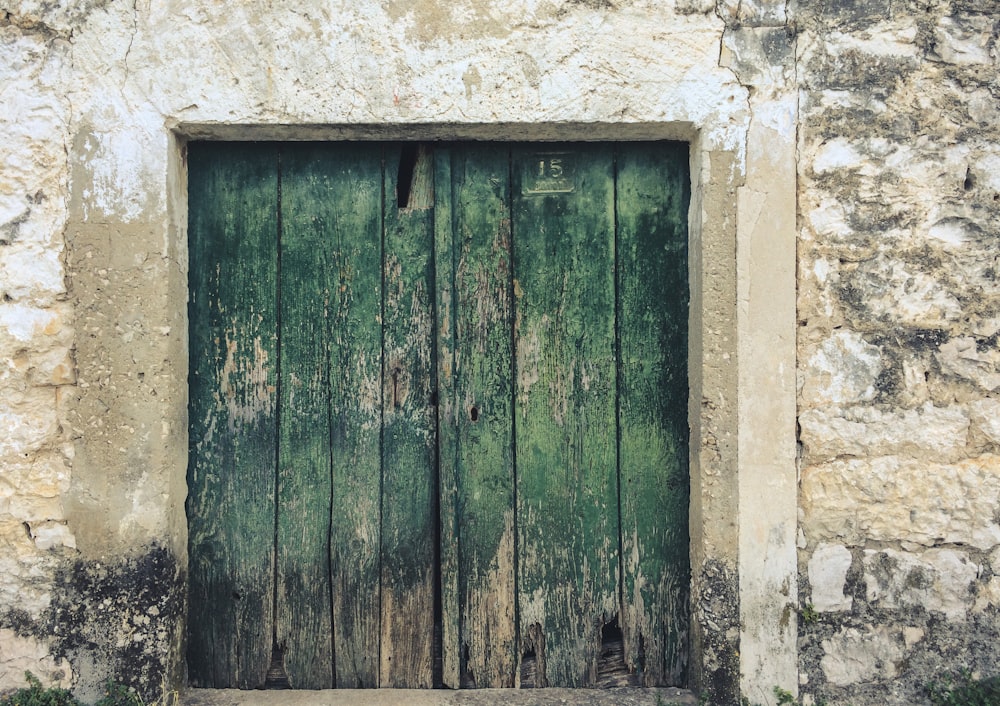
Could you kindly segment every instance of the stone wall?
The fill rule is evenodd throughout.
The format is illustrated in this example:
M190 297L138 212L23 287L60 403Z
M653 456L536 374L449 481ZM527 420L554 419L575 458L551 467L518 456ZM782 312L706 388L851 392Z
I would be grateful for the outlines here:
M0 177L0 627L0 685L8 686L21 680L27 667L46 680L70 685L76 678L71 666L62 656L51 654L48 639L31 634L53 605L54 577L60 565L74 554L75 538L67 523L66 500L74 452L66 410L77 379L73 353L73 308L68 301L63 258L68 201L69 104L64 91L69 78L70 43L59 32L45 28L22 27L0 10L0 122L4 136Z
M182 684L186 538L183 504L186 454L186 267L183 142L186 137L333 139L435 134L486 139L669 137L693 141L692 295L692 546L695 644L692 683L726 706L735 700L738 680L753 701L773 702L772 685L800 692L804 703L921 704L927 678L966 666L985 674L1000 672L1000 245L1000 4L995 0L841 0L835 2L671 0L301 3L294 14L262 3L0 0L0 580L0 690L20 684L24 668L91 699L108 677L136 685L148 696ZM782 411L797 400L785 387L794 366L798 374L799 503L796 548L794 506L793 420ZM794 273L784 209L797 201L797 302L783 278ZM798 309L796 366L784 362L785 316Z
M0 180L0 691L22 684L27 669L45 683L73 687L83 698L96 699L108 678L140 686L149 696L179 681L178 659L183 609L182 571L169 532L135 530L160 514L150 502L134 496L111 502L105 490L121 449L110 444L144 429L122 423L122 407L115 404L114 381L90 360L80 361L89 349L106 347L86 300L104 295L123 266L81 256L81 262L70 262L68 243L82 239L85 231L73 225L72 168L80 131L73 99L88 88L89 76L74 70L74 36L98 7L93 3L36 4L31 2L0 5L0 122L4 134ZM89 478L80 474L80 452L88 449L85 438L105 448L98 474ZM137 359L142 347L123 334L124 319L114 322L120 349L112 354ZM132 459L130 474L148 472L152 458ZM139 301L154 290L134 282L130 294ZM73 287L82 277L101 282L85 293ZM94 525L121 522L121 531L94 532ZM121 178L113 169L103 175L110 181ZM88 397L94 401L90 409L80 402Z
M1000 673L1000 348L1000 46L1000 4L992 0L896 2L802 3L798 9L800 90L799 253L800 597L806 609L800 627L801 693L833 703L926 703L926 682L966 668L982 675Z

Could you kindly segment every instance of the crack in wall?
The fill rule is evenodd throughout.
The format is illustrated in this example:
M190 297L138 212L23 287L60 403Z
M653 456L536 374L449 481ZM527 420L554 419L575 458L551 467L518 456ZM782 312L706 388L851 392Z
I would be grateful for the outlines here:
M129 68L128 61L138 30L138 0L133 0L132 7L132 16L133 26L128 45L123 58L124 72L121 89L124 95L125 86L129 77Z

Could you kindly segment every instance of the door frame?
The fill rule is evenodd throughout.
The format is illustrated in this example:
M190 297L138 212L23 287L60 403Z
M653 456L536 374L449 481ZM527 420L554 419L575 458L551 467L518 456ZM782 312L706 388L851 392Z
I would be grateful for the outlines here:
M187 268L186 142L191 139L207 140L346 141L441 140L506 142L676 140L690 142L691 201L688 220L690 305L688 327L690 462L691 505L689 509L691 584L690 687L709 691L721 700L739 694L741 681L758 678L761 666L770 666L775 682L795 684L785 678L797 672L795 645L797 605L795 536L796 522L795 411L795 153L783 147L768 155L766 133L747 140L757 151L748 155L745 145L719 145L716 136L687 122L633 124L595 123L560 124L260 126L179 123L171 127L168 154L167 195L169 226L181 259L178 275L186 292ZM185 302L180 301L171 319L187 326ZM181 525L177 545L186 546L186 520L181 503ZM175 473L183 488L187 464L180 463ZM184 653L178 650L175 674L182 673Z

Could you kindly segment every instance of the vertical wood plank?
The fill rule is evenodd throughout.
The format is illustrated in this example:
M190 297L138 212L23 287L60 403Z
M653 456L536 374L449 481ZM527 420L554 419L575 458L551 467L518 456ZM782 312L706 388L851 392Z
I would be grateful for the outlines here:
M456 358L455 379L457 401L455 419L458 448L456 463L459 517L459 576L462 682L464 687L514 687L517 663L514 552L514 495L512 378L513 369L509 167L509 153L505 146L467 146L456 149L453 171L455 244L457 260L455 275Z
M439 507L440 538L439 545L441 608L441 677L444 688L461 688L461 657L459 646L460 635L459 556L458 491L456 473L457 437L455 430L456 397L455 392L455 364L454 267L452 191L452 147L443 145L435 147L434 166L434 209L436 302L437 392Z
M513 229L515 273L517 520L518 524L520 637L522 655L533 650L538 685L577 687L595 683L604 625L614 620L618 611L618 512L615 428L616 365L614 355L614 192L611 148L599 145L587 147L521 147L514 151Z
M435 600L435 521L437 500L435 414L432 396L436 390L434 351L433 274L433 155L425 148L387 148L385 172L385 231L383 339L383 402L380 686L388 687L428 688L433 686L433 647Z
M273 607L277 353L277 176L275 148L261 148L248 152L240 146L221 143L193 143L189 146L190 350L190 450L187 509L189 521L190 597L188 663L192 686L258 688L264 684L272 649Z
M620 144L617 161L618 266L620 367L620 450L624 617L622 623L628 667L640 674L645 685L682 685L686 668L689 584L688 523L687 321L688 317L687 249L687 214L689 199L687 146L679 143Z
M285 667L292 688L328 688L334 685L334 655L338 683L350 686L375 686L378 642L378 566L379 428L381 332L378 324L381 302L381 171L378 151L353 145L285 145L282 160L282 406L279 448L278 640L285 649Z
M381 609L380 592L381 501L382 347L382 150L367 144L341 144L327 168L331 184L328 207L335 216L331 222L333 289L330 302L329 363L333 494L330 527L330 543L337 687L365 688L378 686Z
M284 666L291 688L331 688L333 684L332 619L330 609L330 574L328 546L331 490L328 399L329 386L326 345L331 284L329 226L332 214L326 211L329 184L319 152L298 146L283 146L281 155L280 348L281 353L278 461L276 640L284 655Z

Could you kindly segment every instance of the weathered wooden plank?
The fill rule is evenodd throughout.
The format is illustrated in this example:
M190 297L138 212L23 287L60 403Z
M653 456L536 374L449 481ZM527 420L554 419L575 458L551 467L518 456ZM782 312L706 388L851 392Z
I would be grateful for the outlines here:
M339 680L351 686L375 686L378 636L377 563L379 467L378 459L381 334L377 323L381 304L380 248L381 172L378 152L356 146L303 144L282 148L282 270L281 310L282 398L279 446L278 574L277 637L284 650L287 675L292 688L329 688L334 682L334 644L336 635ZM338 589L333 593L332 574Z
M218 687L261 688L264 683L272 651L273 607L277 353L276 283L277 273L277 163L275 148L259 148L247 153L240 144L192 143L189 147L190 348L190 450L187 509L189 521L190 573L188 665L191 684Z
M617 173L618 266L620 367L619 418L623 563L623 628L627 665L641 675L644 685L683 684L686 668L689 583L688 536L688 507L687 336L688 302L687 263L688 156L686 145L678 143L632 144L618 146Z
M435 411L432 397L436 389L434 352L433 271L433 156L427 148L412 146L388 148L385 161L385 189L383 349L383 401L380 685L384 687L432 687L435 596L435 529L437 505Z
M330 572L328 545L331 495L329 393L326 343L331 288L329 223L334 214L327 212L329 185L320 151L297 146L282 147L280 183L281 234L280 247L280 369L279 399L277 551L275 632L277 643L284 657L284 668L291 688L331 688L333 684L333 657Z
M336 677L338 688L377 687L381 613L380 590L380 544L382 381L382 151L369 145L340 144L328 168L331 185L328 208L336 216L331 222L333 288L330 301L329 366L333 498L330 537Z
M454 273L452 189L452 154L450 146L443 145L435 147L434 170L434 208L436 304L437 393L439 516L439 549L441 608L441 678L443 687L456 689L461 686L459 563L458 493L456 471L457 436L455 427L456 399L454 367L455 363Z
M459 521L459 591L461 607L459 650L462 662L463 687L514 687L518 661L516 638L516 605L514 569L514 496L512 383L513 363L509 153L505 146L465 146L456 148L452 174L456 264L454 289L456 330L455 359L457 457L456 462Z
M618 507L616 474L615 409L616 369L614 353L614 190L611 148L597 145L589 147L520 147L514 151L513 227L515 284L517 521L519 562L518 571L521 653L534 657L537 685L581 686L596 683L603 627L614 620L618 611Z

